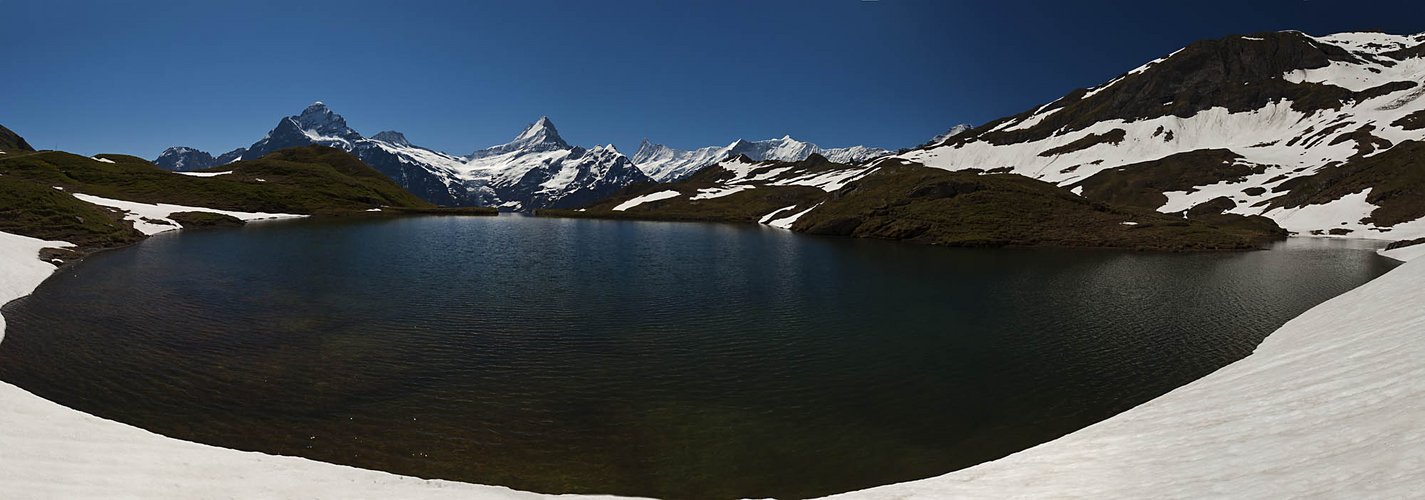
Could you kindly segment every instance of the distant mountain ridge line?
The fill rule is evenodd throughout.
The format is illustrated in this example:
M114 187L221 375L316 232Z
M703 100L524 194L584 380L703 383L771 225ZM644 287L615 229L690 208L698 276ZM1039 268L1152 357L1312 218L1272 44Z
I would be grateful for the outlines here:
M270 132L247 148L239 148L216 157L191 147L171 147L153 161L164 169L186 171L212 168L242 159L253 159L282 148L314 144L334 147L353 154L422 198L437 204L453 206L498 206L505 210L526 211L542 208L569 208L598 201L631 184L663 180L648 174L648 170L610 145L587 148L568 144L548 117L540 117L509 142L476 150L468 155L456 155L414 145L400 131L386 130L367 137L353 130L342 117L319 100L298 114L282 118ZM717 154L699 159L696 165L681 165L681 176L743 153L756 158L801 160L813 153L833 155L833 159L856 162L891 154L888 150L858 146L826 149L787 137L763 141L736 140Z

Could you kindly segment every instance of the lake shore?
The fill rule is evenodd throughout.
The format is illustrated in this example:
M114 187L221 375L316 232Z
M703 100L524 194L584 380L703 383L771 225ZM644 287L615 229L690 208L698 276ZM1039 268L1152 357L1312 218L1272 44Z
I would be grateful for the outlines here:
M1425 447L1411 422L1421 409L1416 403L1425 387L1417 381L1425 363L1420 340L1407 335L1425 325L1425 294L1411 285L1425 278L1425 264L1414 262L1304 313L1271 335L1252 356L1150 402L1078 432L1005 458L934 478L846 493L848 498L972 496L1112 495L1196 496L1205 494L1286 492L1390 495L1411 492L1407 464L1419 462ZM419 479L301 459L230 450L176 440L65 408L9 384L0 384L0 439L7 451L0 455L0 489L41 497L160 497L223 496L536 498L544 496L498 487ZM55 266L36 259L40 249L63 244L1 233L0 303L24 296L55 271ZM1385 254L1402 260L1420 255L1421 247L1406 247ZM1300 456L1313 450L1329 458L1303 462ZM1353 428L1353 433L1319 433L1319 429ZM1347 465L1352 473L1325 473Z

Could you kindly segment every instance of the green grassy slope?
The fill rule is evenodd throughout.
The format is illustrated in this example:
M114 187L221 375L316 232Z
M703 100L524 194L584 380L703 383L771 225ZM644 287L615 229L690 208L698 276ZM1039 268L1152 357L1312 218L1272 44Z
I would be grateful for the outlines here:
M107 162L63 152L49 151L0 156L0 231L39 238L73 242L83 251L124 245L144 238L116 211L80 201L70 193L80 193L135 202L172 204L235 211L325 215L362 214L370 208L383 208L383 213L438 213L440 209L402 189L388 178L343 151L325 147L311 146L278 151L257 160L238 162L214 170L233 173L209 177L197 177L165 171L140 158L123 155L101 155ZM183 213L173 217L185 226L206 227L237 224L238 220L209 214ZM494 209L467 209L458 214L494 214Z
M238 211L313 214L331 211L356 210L386 206L420 208L430 208L430 204L405 191L389 179L342 151L318 146L279 151L258 160L234 163L215 170L234 172L216 177L195 177L165 171L139 158L122 155L100 155L113 163L100 162L87 157L54 151L0 159L0 175L11 176L49 187L62 187L67 191L125 200L152 203L166 203Z
M80 201L66 192L9 175L0 175L0 231L48 240L66 241L82 247L103 248L122 245L143 239L143 235L111 210Z

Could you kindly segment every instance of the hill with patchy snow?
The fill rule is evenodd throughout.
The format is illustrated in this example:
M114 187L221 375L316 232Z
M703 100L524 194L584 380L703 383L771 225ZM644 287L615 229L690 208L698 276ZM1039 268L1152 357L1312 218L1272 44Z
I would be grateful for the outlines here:
M1266 215L1296 233L1398 240L1425 236L1425 167L1420 164L1425 131L1425 34L1345 33L1320 37L1292 31L1201 41L1143 65L1094 88L1076 90L1052 102L899 155L903 159L946 170L999 169L1058 184L1092 199L1135 204L1167 213L1189 211Z
M945 246L1037 246L1122 248L1181 251L1253 249L1287 236L1267 218L1232 214L1191 214L1191 218L1164 214L1146 208L1092 201L1058 186L1018 175L982 175L977 172L948 172L901 160L877 162L874 166L837 163L816 153L801 161L753 161L744 155L707 167L678 182L634 186L611 198L577 211L537 210L538 215L579 217L758 223L807 233L898 240Z

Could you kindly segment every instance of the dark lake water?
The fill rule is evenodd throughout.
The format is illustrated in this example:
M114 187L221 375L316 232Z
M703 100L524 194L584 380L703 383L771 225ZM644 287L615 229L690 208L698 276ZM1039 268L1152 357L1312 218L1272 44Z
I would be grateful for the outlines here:
M1262 252L1184 255L1062 250L970 250L806 236L755 226L544 219L506 216L495 218L413 218L372 221L279 223L155 237L137 246L96 256L65 270L4 311L10 328L0 348L0 378L67 406L182 439L416 475L551 492L611 493L679 498L806 497L937 475L1025 449L1119 413L1245 356L1271 331L1307 308L1376 277L1395 265L1357 242L1296 240Z

